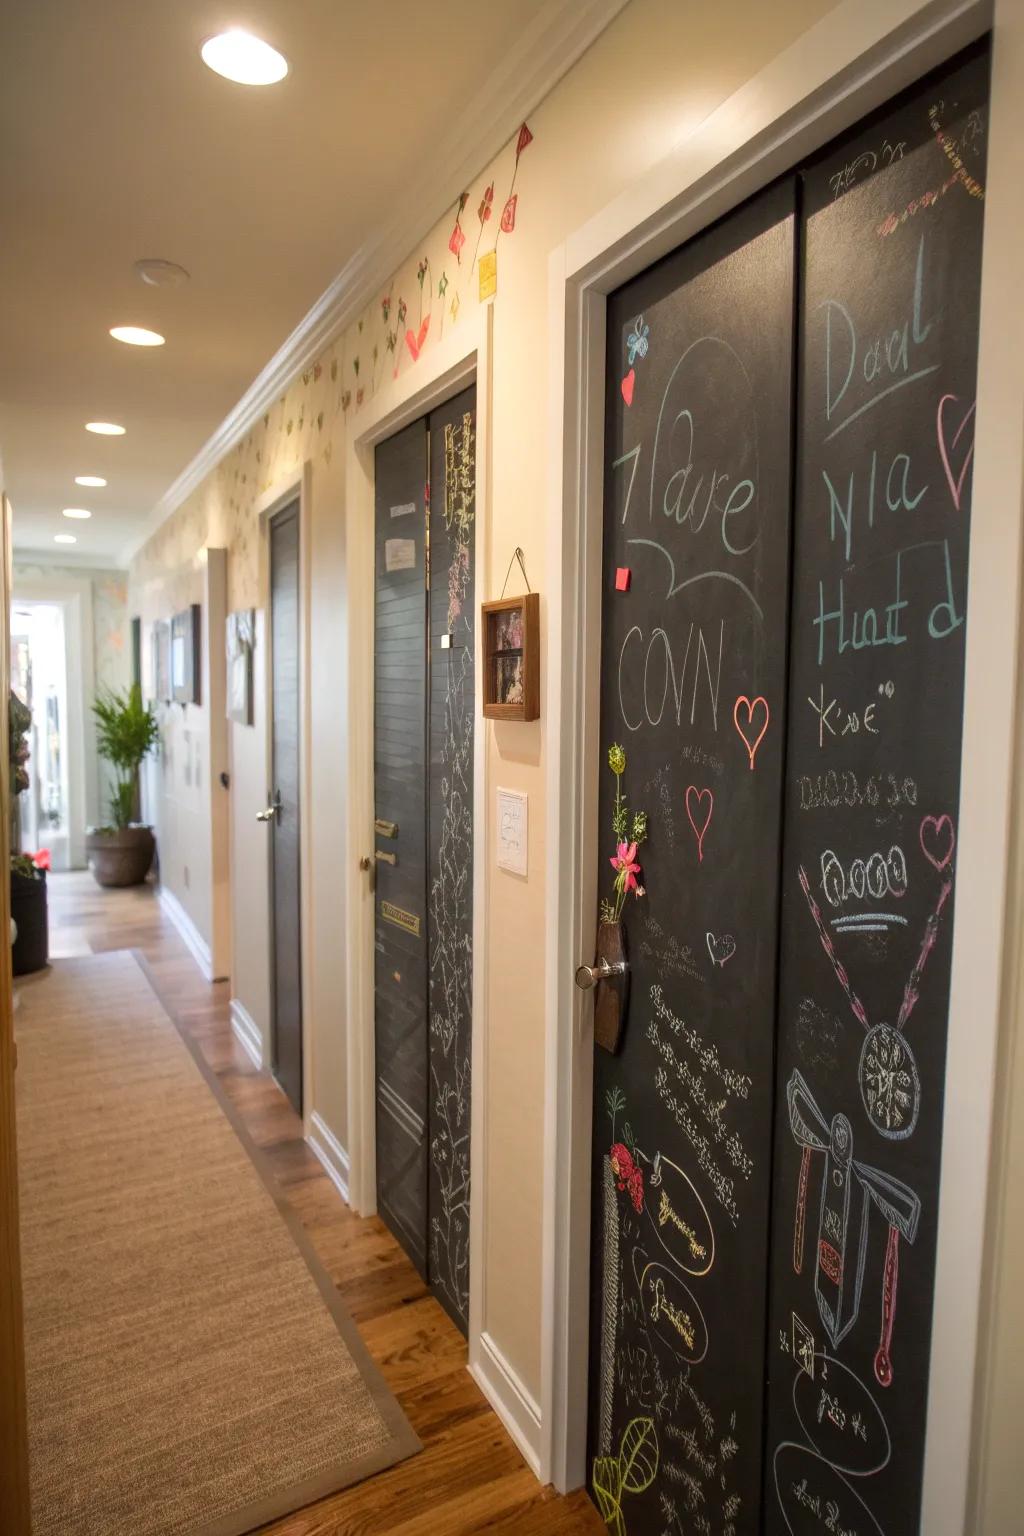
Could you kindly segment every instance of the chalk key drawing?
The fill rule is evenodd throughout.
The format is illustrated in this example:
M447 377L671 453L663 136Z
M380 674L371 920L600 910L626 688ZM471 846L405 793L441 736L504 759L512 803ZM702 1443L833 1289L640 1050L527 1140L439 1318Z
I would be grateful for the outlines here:
M733 720L736 729L743 741L748 754L750 768L753 772L756 753L768 729L770 714L768 703L760 694L752 700L745 695L740 695L736 700L733 713Z
M625 1494L641 1494L651 1487L657 1474L659 1461L659 1446L654 1420L648 1416L630 1420L623 1432L618 1455L595 1457L592 1470L592 1484L599 1510L613 1536L625 1536L626 1530L622 1510L622 1501Z
M471 596L473 531L475 519L475 464L473 416L467 412L460 423L446 423L444 481L440 508L449 542L447 629L458 641L440 654L446 657L444 732L441 747L441 817L436 873L431 881L430 1006L430 1070L435 1130L429 1150L439 1202L431 1201L431 1279L463 1322L468 1322L469 1283L470 1123L472 963L472 881L470 856L473 836L474 611Z
M920 1199L907 1185L853 1159L853 1130L847 1117L839 1112L827 1123L799 1070L794 1071L786 1087L791 1134L802 1150L794 1226L793 1267L798 1275L803 1270L811 1157L815 1153L823 1154L825 1160L816 1244L815 1293L819 1315L834 1348L858 1321L872 1208L877 1209L888 1223L889 1232L884 1269L880 1339L874 1362L875 1377L886 1388L893 1379L891 1344L896 1308L899 1236L913 1244L920 1216ZM860 1193L859 1221L854 1202Z
M714 802L713 791L708 788L699 789L691 784L685 791L685 807L688 820L696 838L699 863L703 861L703 843L712 818Z

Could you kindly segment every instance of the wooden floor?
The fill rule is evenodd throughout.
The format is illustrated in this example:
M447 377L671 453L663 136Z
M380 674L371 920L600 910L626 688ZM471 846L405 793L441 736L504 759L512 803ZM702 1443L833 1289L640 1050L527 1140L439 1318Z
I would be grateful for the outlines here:
M162 998L201 1049L243 1117L252 1136L270 1158L284 1195L301 1218L371 1353L425 1446L421 1454L351 1489L263 1529L279 1536L461 1536L480 1531L513 1533L518 1536L597 1536L606 1529L583 1491L564 1499L540 1487L466 1369L466 1344L378 1218L362 1219L349 1210L302 1138L300 1121L269 1075L257 1072L231 1032L228 1004L229 986L206 983L177 932L162 914L152 888L101 891L87 873L50 876L51 958L121 948L139 949L151 964Z

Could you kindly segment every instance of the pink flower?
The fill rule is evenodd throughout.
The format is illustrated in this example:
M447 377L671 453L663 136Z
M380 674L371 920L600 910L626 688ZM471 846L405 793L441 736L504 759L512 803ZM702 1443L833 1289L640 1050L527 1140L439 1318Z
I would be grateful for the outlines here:
M618 844L617 854L610 859L611 864L620 878L624 877L624 889L626 893L639 888L635 876L641 871L641 866L635 862L637 850L637 842L627 845L624 841Z
M617 1143L612 1146L609 1156L618 1191L628 1191L635 1210L639 1213L643 1207L643 1175L626 1146L622 1143Z

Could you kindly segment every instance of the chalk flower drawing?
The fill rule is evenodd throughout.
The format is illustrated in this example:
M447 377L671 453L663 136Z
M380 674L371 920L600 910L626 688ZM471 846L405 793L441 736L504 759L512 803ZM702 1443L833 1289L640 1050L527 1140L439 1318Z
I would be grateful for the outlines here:
M612 899L601 899L601 921L612 922L620 921L626 897L631 892L638 898L646 893L636 877L641 873L641 865L636 862L637 848L647 837L647 817L644 811L635 811L631 818L622 792L622 780L626 767L626 754L622 745L614 744L608 750L608 765L615 777L616 787L612 818L612 828L616 843L616 853L609 860L616 872Z
M642 1171L637 1165L631 1153L623 1143L617 1143L612 1146L610 1154L611 1167L616 1179L617 1188L620 1192L628 1190L635 1212L640 1213L643 1208L644 1192Z

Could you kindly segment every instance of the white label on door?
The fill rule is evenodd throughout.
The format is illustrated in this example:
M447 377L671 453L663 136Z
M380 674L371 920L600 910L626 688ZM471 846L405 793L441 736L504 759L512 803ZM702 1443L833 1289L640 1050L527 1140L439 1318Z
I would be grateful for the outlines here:
M385 543L385 567L387 572L391 572L415 568L416 562L416 545L414 539L387 539Z
M528 796L522 792L497 788L497 862L499 867L523 876L527 876L528 862Z
M397 505L393 505L390 509L390 514L391 518L398 518L414 514L417 510L417 503L413 502Z

